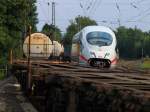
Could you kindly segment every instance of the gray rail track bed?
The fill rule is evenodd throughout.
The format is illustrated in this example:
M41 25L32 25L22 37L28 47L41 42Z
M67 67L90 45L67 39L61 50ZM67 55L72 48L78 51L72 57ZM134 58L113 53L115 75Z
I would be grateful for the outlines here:
M41 112L150 112L150 73L142 70L132 69L125 67L118 67L112 70L104 69L99 69L81 66L73 64L63 64L43 62L32 62L32 93L29 97L31 101L37 108ZM27 62L15 62L12 70L15 75L22 86L23 90L26 91L27 77Z

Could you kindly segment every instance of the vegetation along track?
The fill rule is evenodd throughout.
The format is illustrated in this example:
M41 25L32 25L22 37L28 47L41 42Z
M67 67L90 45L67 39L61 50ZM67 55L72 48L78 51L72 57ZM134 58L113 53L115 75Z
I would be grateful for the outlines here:
M33 103L40 111L65 112L70 112L70 110L74 112L97 112L101 111L106 112L115 112L119 111L124 112L128 112L132 111L137 112L148 112L150 105L150 72L136 69L131 69L127 67L123 66L117 67L114 69L103 69L93 68L76 64L71 64L51 62L41 61L40 62L32 61L32 95L29 97ZM26 81L27 71L27 64L24 60L24 62L18 62L14 63L12 71L16 75L25 91L27 80Z

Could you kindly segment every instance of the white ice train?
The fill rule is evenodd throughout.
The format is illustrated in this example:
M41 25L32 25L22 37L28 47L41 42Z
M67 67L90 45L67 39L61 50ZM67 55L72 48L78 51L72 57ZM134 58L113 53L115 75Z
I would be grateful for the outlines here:
M105 68L106 67L110 68L111 67L116 66L118 57L116 51L116 38L114 32L109 28L102 26L88 26L84 28L73 37L72 46L71 54L71 58L73 61L77 61L81 64L84 64L92 66L96 66Z

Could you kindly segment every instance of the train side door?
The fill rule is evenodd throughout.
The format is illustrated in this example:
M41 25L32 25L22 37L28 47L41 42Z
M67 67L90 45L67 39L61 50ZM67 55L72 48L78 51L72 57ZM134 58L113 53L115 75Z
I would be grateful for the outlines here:
M72 45L72 50L71 54L72 60L78 62L79 60L80 50L80 46L78 42L73 42Z

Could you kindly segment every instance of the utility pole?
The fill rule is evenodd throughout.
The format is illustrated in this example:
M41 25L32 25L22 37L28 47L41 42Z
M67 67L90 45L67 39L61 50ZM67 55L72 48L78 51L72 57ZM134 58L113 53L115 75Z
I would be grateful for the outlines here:
M26 39L27 33L27 10L28 12L27 8L27 6L24 11L24 15L23 13L24 17L24 29L23 40L24 42L25 37ZM27 4L27 0L25 0L25 4Z
M52 26L53 30L52 35L52 44L53 46L53 41L55 37L55 2L52 2ZM52 55L56 55L54 54L55 52L55 44L54 46L54 50L52 54Z
M28 78L27 82L27 85L28 95L31 91L31 79L32 81L31 77L32 79L31 68L31 38L32 28L31 23L28 23L29 28L28 32L29 30L29 34L28 45L28 66L27 64L28 68L27 69L28 73L27 80ZM29 9L28 10L30 14L31 10L31 0L27 1L30 3L28 3L29 5Z
M52 2L52 25L56 26L55 25L55 2Z
M33 27L29 26L29 34L28 47L28 80L27 85L28 83L27 87L27 91L28 89L30 92L31 88L31 79L32 81L31 77L32 79L31 72L31 62L30 58L31 50L31 32L32 28Z
M78 27L78 31L82 30L81 29L81 25L80 21L81 17L82 16L78 15L78 21L77 19Z
M13 53L12 49L10 49L9 56L9 64L13 65L12 64L13 62Z
M118 22L119 28L121 26L121 22L119 18L118 17Z
M53 45L53 41L55 37L55 2L52 2L52 27L54 28L54 32L52 34L52 43Z
M144 51L142 46L142 54L141 52L142 57L142 61L143 61L143 57Z

